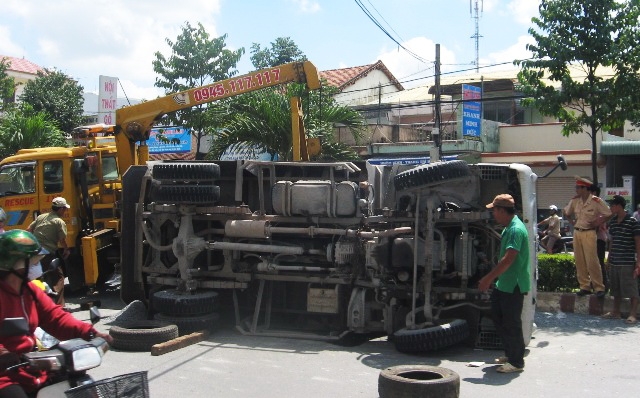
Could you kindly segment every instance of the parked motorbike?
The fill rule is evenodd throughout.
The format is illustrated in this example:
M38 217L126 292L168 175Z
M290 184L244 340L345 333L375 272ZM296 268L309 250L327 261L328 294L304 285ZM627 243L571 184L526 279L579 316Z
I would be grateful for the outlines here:
M126 374L98 381L94 381L87 371L97 367L101 364L102 358L109 349L108 343L102 338L97 337L89 341L78 338L64 341L47 350L31 352L21 355L21 362L6 369L10 371L25 368L48 371L51 376L49 383L37 392L36 398L83 398L106 397L141 398L149 398L147 371ZM3 320L1 334L6 335L12 335L28 333L28 324L26 318L11 318ZM90 310L92 323L100 319L98 309L94 307Z

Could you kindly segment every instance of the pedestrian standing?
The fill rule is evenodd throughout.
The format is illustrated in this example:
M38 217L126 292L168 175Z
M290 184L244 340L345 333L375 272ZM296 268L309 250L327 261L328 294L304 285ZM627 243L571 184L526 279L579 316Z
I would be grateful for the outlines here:
M626 200L621 196L615 195L609 202L614 218L609 222L610 246L608 259L611 275L611 294L614 298L613 310L603 315L604 318L613 319L620 319L621 298L630 298L630 310L625 322L634 325L637 321L637 312L639 293L636 279L640 273L640 225L636 219L627 214L625 210Z
M580 289L577 295L584 296L592 293L592 288L598 298L605 297L605 289L602 272L597 253L597 238L596 229L611 216L611 211L604 201L591 193L588 189L594 184L588 179L576 176L575 195L563 210L565 215L574 219L574 238L573 243L577 277Z
M57 197L52 200L51 212L39 215L30 225L27 230L32 233L37 238L39 242L49 253L40 261L44 271L48 270L50 263L54 258L59 257L66 260L71 252L66 242L67 232L67 227L64 218L67 212L70 207L67 202L63 197ZM57 295L56 303L64 307L64 274L62 269L58 268L57 272L51 272L45 275L45 281L54 291Z
M493 281L497 279L496 285L491 294L491 306L493 322L502 340L506 356L495 359L497 363L502 363L496 372L505 373L519 372L524 370L524 359L525 347L521 317L525 295L530 291L531 287L529 252L529 238L526 226L515 213L515 202L512 196L508 194L500 194L495 197L492 203L487 204L486 207L493 210L493 215L497 223L504 226L501 237L499 260L496 266L479 281L479 291L484 292L488 291Z
M633 214L632 217L639 221L640 221L640 203L638 203L637 206L636 210Z
M609 290L610 284L605 259L608 241L608 223L603 221L596 229L597 245L596 243L597 250L597 254L600 265L603 278L603 283L605 287L605 293ZM593 184L589 189L592 194L597 197L600 197L601 188Z

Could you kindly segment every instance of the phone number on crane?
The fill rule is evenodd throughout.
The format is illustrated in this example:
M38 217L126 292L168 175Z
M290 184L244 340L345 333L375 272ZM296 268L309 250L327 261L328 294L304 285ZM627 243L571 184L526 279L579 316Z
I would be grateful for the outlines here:
M262 87L272 85L278 83L280 79L280 69L276 68L263 72L234 79L230 79L226 81L216 84L198 89L194 91L194 98L196 102L205 102L215 98L228 96L232 94L238 94Z

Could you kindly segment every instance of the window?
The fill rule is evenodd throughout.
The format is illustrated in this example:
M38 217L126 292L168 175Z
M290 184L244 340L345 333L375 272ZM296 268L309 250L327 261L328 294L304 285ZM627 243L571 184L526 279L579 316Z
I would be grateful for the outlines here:
M35 162L31 162L25 163L7 165L0 170L0 195L13 195L33 193L35 192Z
M61 160L56 160L54 161L47 161L43 162L43 168L44 192L48 194L51 193L59 193L63 191L63 165Z
M102 157L102 168L103 180L105 181L118 180L119 178L117 167L116 158L114 157Z
M87 168L87 185L94 185L99 183L99 179L98 168L99 164L98 161L98 154L94 153L89 153L85 158L85 164Z

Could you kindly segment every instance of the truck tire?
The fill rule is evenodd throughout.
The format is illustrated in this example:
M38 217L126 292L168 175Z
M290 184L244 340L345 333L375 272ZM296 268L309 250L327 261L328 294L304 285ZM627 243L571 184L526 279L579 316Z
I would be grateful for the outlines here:
M152 172L153 178L156 180L169 181L195 181L200 182L208 180L215 180L220 178L220 169L219 165L212 163L164 163L154 165Z
M190 316L206 314L215 310L217 306L217 301L218 293L210 290L197 291L191 294L182 294L174 289L169 290L163 290L155 292L152 297L152 307L154 311L167 315L176 316Z
M220 196L220 187L215 185L160 185L152 188L150 195L152 200L158 203L173 204L173 203L188 204L208 204L217 202Z
M410 353L417 353L434 351L460 343L467 339L469 335L469 330L467 322L462 319L456 319L452 320L442 320L436 325L420 329L413 329L403 328L394 333L393 337L393 341L397 350L401 352Z
M399 191L407 189L425 187L432 185L441 183L448 180L463 177L470 175L470 171L467 163L462 160L455 160L446 162L439 162L418 166L412 169L397 174L394 178L394 183L395 189Z
M113 338L113 347L118 349L132 351L149 351L153 345L165 342L174 339L178 337L178 327L177 325L157 320L137 320L124 323L120 326L112 326L108 332Z
M378 392L380 398L406 398L423 397L427 398L431 397L436 398L455 398L459 397L460 384L460 378L457 373L449 369L425 365L399 365L382 370L379 375L378 382Z
M206 330L210 331L216 328L220 317L219 313L213 312L208 314L195 316L173 316L160 313L156 313L153 318L164 323L169 323L177 325L179 336L183 336L197 331Z
M130 167L124 174L122 180L123 187L122 193L120 248L121 282L120 292L122 300L127 304L137 300L146 301L144 285L142 282L136 282L135 277L136 271L135 267L136 251L143 250L142 247L136 247L136 207L140 194L143 178L147 170L147 165L135 165Z

